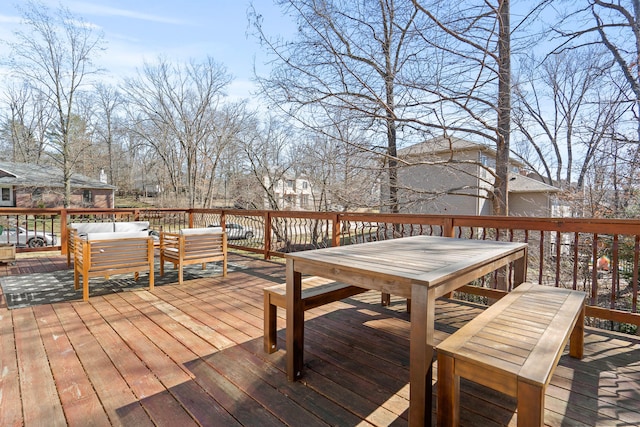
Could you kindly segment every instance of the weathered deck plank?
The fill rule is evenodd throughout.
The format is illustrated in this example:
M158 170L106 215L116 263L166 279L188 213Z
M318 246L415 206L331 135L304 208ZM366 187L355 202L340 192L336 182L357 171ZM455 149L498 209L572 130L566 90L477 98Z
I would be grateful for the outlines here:
M284 270L281 265L232 254L229 262L237 267L227 278L217 277L187 281L182 285L157 286L153 292L139 291L92 297L89 302L62 303L12 310L0 307L0 391L0 425L44 424L49 425L170 425L319 425L406 425L408 405L408 319L402 299L395 299L391 307L380 307L378 293L371 292L305 312L305 377L295 384L286 381L284 348L270 355L262 351L262 287L283 281ZM545 421L550 425L640 425L640 341L637 337L586 328L584 360L576 361L564 355L547 390ZM491 390L463 380L461 420L464 426L516 425L515 401ZM479 313L481 308L469 303L441 300L436 309L436 341L440 341ZM0 276L66 268L63 257L20 260L13 266L0 267ZM284 310L278 310L278 340L284 340Z

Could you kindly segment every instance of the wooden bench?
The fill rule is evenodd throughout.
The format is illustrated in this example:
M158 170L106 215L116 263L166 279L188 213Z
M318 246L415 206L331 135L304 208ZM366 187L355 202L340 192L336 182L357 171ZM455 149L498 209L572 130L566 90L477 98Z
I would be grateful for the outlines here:
M152 290L154 286L154 247L152 238L148 236L148 232L127 232L123 233L88 233L86 238L74 236L74 286L76 290L80 288L79 277L83 277L83 300L88 301L89 296L88 281L90 277L103 277L107 278L115 274L134 273L137 281L141 271L149 271L149 289Z
M459 398L460 376L516 398L518 426L542 426L544 422L544 409L545 389L569 340L571 357L582 358L584 333L585 293L566 289L523 283L445 340L437 347L438 395L437 418L439 426L454 426L459 424Z
M305 311L325 304L344 299L357 294L367 292L367 289L336 282L332 280L319 277L310 277L302 280L302 300ZM271 354L277 350L277 307L286 308L286 285L285 283L264 288L264 351Z

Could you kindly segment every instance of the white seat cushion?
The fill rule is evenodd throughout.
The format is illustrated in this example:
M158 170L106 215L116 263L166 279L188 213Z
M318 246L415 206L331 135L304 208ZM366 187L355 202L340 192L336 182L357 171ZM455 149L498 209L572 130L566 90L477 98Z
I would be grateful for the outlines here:
M184 235L203 234L218 234L222 233L222 228L220 227L205 227L203 228L192 228L182 229L180 230L180 234Z
M147 231L137 231L133 232L122 232L100 233L87 233L87 240L93 241L98 240L112 240L116 239L137 238L149 238Z
M132 221L128 222L114 222L114 232L124 232L143 231L149 228L149 221Z

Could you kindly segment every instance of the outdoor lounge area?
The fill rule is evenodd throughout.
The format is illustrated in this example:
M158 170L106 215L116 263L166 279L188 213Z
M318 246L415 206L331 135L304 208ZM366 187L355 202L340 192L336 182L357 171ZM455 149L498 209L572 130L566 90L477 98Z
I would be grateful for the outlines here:
M0 407L0 425L85 425L90 421L92 425L206 425L278 425L401 426L409 424L409 342L410 324L405 299L394 295L390 306L381 306L379 292L369 291L305 311L304 372L300 381L288 382L284 309L278 309L278 350L270 354L263 349L263 288L285 282L285 266L281 259L272 261L229 250L227 278L218 273L205 277L185 276L184 284L168 281L157 283L152 292L144 287L92 296L87 303L80 299L50 303L42 301L20 308L8 309L4 294L0 307L2 377ZM628 426L640 424L640 337L588 327L585 331L583 359L570 358L567 347L546 391L544 419L546 425ZM517 404L513 398L463 379L460 388L460 420L462 426L517 425ZM442 298L436 304L434 339L437 345L487 308L472 303ZM50 275L67 269L65 257L48 253L37 256L19 256L15 264L0 264L0 277ZM434 396L431 417L435 426L436 412ZM434 359L434 383L439 368Z

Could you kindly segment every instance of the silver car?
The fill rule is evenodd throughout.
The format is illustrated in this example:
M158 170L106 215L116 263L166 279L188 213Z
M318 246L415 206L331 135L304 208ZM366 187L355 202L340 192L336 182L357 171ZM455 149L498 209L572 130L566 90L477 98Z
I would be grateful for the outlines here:
M55 246L57 242L56 236L50 233L46 233L41 231L30 231L22 227L0 227L0 243L11 243L17 246L39 247L50 246Z
M225 223L227 236L228 240L245 239L249 239L254 237L255 233L251 228L245 227L239 224L233 223ZM220 227L220 224L214 224L209 227Z

